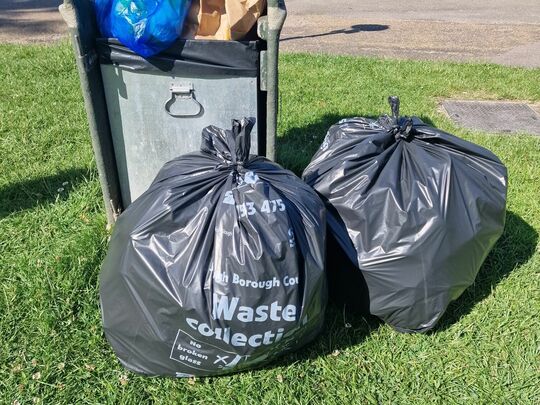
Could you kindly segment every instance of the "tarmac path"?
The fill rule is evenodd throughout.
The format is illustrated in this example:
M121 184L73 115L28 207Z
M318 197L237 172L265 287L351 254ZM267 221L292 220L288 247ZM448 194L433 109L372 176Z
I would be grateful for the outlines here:
M396 1L386 0L350 1L340 0L287 0L288 17L282 34L282 50L287 51L316 52L339 54L366 55L400 58L462 61L486 61L515 66L540 67L540 0L413 0Z
M286 0L288 16L282 35L281 50L354 55L366 55L396 58L463 61L486 61L515 66L540 67L540 0L450 0L446 1L424 0L407 0L399 1L383 0L349 1L341 0ZM61 0L0 0L0 42L21 43L43 43L56 41L66 35L66 28L57 10Z

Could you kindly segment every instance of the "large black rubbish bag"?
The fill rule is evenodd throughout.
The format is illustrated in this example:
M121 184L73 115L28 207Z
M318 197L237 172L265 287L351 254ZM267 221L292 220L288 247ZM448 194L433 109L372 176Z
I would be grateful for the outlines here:
M483 148L427 125L417 118L398 118L399 99L391 98L394 118L383 117L378 120L363 118L344 119L330 128L322 145L303 174L304 180L316 189L327 203L329 232L327 267L331 297L348 308L369 311L401 332L424 332L433 328L451 302L472 284L486 256L502 233L504 227L507 184L507 169L494 154Z
M222 374L264 364L284 352L299 348L314 338L322 325L327 298L325 268L325 206L315 191L290 172L263 157L248 156L253 120L233 121L232 131L210 126L203 130L201 151L182 156L165 164L148 190L129 206L117 221L100 275L100 293L103 324L106 336L122 364L130 370L148 375L203 376Z

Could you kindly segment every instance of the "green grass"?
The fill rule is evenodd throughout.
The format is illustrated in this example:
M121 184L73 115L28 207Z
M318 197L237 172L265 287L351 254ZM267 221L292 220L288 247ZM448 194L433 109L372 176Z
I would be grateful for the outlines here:
M443 97L501 99L540 101L540 70L525 70L486 65L388 61L362 58L283 55L281 60L280 163L300 173L321 141L327 128L341 117L357 115L375 116L387 111L386 97L391 94L401 95L403 112L428 118L434 125L492 149L509 168L508 228L480 272L476 283L451 307L437 331L426 335L401 335L389 327L330 308L324 333L315 343L264 368L227 377L190 380L140 377L122 369L105 340L100 325L97 277L107 246L106 222L72 52L67 42L52 47L0 45L0 403L119 403L134 404L157 403L266 403L270 404L317 403L442 403L504 404L540 402L540 255L537 242L540 229L540 139L524 135L511 137L469 132L456 128L438 109L438 100Z

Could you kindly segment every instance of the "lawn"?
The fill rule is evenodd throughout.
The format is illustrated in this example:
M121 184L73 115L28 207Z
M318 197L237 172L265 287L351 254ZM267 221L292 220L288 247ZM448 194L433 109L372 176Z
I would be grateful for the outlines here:
M361 318L330 306L324 332L316 342L262 369L220 378L192 379L145 378L126 371L120 366L104 338L99 321L98 270L107 248L106 223L73 56L68 43L51 46L0 46L0 403L89 404L203 403L245 404L380 403L466 403L479 404L540 403L540 254L537 241L540 230L540 138L526 135L506 136L470 132L457 128L439 111L438 102L443 97L524 100L540 102L540 71L484 65L379 60L366 58L282 55L279 125L279 162L299 174L321 141L327 128L341 117L387 113L386 97L391 93L401 96L403 113L425 117L436 126L493 150L509 168L508 216L505 233L485 263L475 283L452 306L435 332L424 335L401 335L374 320Z

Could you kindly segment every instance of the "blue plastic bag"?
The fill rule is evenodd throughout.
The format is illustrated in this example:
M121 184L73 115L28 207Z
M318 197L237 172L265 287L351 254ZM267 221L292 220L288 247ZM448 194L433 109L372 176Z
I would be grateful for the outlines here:
M96 16L102 35L106 37L114 37L138 54L144 57L150 57L168 48L178 39L181 34L185 19L189 10L191 0L95 0Z

